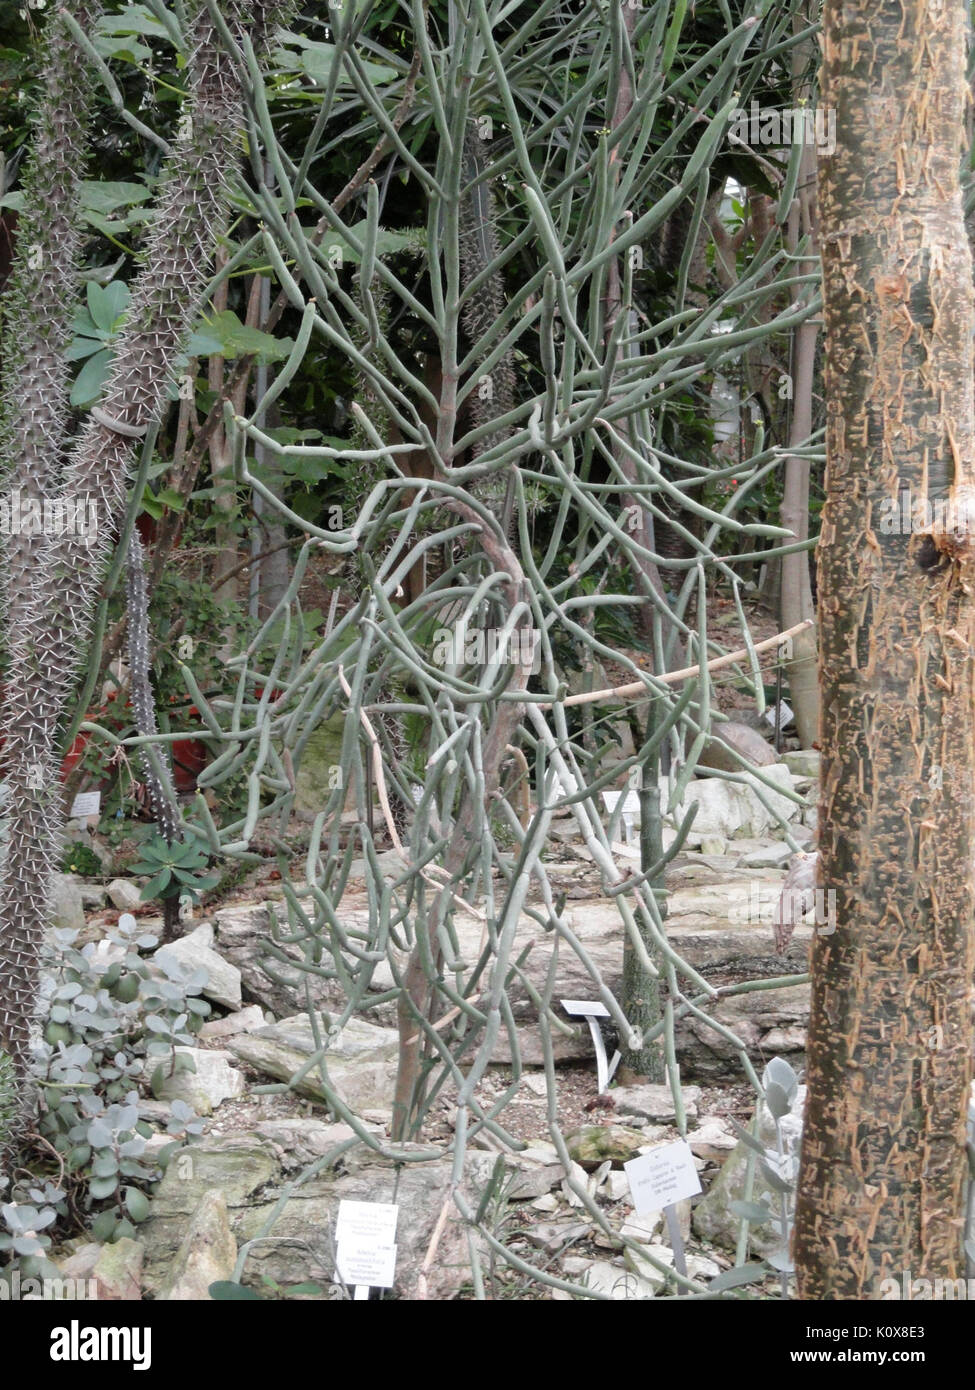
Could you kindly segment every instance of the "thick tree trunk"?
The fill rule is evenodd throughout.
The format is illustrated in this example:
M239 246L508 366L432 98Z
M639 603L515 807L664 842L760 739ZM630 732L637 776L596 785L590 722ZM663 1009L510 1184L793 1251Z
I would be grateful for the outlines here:
M960 1278L966 1106L971 1075L973 713L971 535L905 534L890 524L893 500L909 489L914 501L964 500L973 453L972 273L958 184L965 97L966 14L962 0L929 7L912 0L878 7L863 0L826 0L823 104L836 112L837 150L819 164L826 337L827 495L819 553L823 781L820 814L820 882L835 893L835 931L824 925L814 944L807 1106L794 1243L801 1299L879 1299L883 1280L909 1270L914 1277Z

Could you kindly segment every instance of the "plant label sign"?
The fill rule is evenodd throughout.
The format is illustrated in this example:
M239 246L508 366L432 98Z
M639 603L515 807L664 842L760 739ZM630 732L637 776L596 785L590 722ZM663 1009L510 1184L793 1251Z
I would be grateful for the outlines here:
M788 725L794 718L794 713L790 706L784 701L780 701L778 705L778 719L780 730ZM777 707L773 705L774 706L766 711L765 718L774 729L776 722Z
M609 1010L601 1001L593 1001L562 999L561 1004L564 1010L572 1016L590 1017L588 1016L609 1017Z
M100 814L101 791L90 792L78 794L74 799L72 804L69 819L81 819Z
M611 1062L607 1058L605 1043L597 1018L610 1016L609 1011L600 1001L592 1001L564 999L560 1001L563 1008L570 1016L582 1017L586 1019L592 1038L597 1064L597 1088L600 1095L606 1090L619 1062L621 1054L617 1051Z
M602 795L604 804L612 816L621 797L623 801L621 814L625 839L627 846L631 843L632 831L640 816L640 804L638 792L630 790L624 793L619 791L604 791Z
M637 1214L660 1211L702 1191L700 1181L689 1145L684 1140L656 1146L652 1151L626 1162L624 1166Z
M369 1287L390 1288L394 1283L397 1248L395 1238L399 1205L341 1200L336 1225L336 1265L339 1276L347 1284L355 1286L355 1297L358 1301L367 1297Z

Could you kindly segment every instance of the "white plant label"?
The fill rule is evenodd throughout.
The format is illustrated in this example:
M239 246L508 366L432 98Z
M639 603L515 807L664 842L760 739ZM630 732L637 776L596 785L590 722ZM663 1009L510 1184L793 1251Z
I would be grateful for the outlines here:
M564 999L560 1001L563 1008L570 1016L584 1017L587 1022L593 1042L597 1065L597 1090L600 1095L606 1090L619 1062L621 1054L617 1051L610 1062L607 1057L605 1042L597 1018L610 1016L609 1010L599 1001L569 1000Z
M593 1001L562 999L561 1004L564 1010L572 1016L589 1017L587 1016L609 1017L609 1010L601 1001Z
M701 1192L702 1188L689 1145L684 1140L656 1146L652 1151L627 1162L624 1166L637 1214L659 1211Z
M73 800L69 819L79 819L100 814L100 807L101 795L99 791L78 794Z
M621 796L624 798L622 812L625 815L639 816L640 804L638 792L632 790L625 792L615 791L603 791L602 795L606 808L612 814Z
M336 1224L336 1270L345 1283L356 1286L356 1299L366 1297L358 1291L370 1287L390 1288L394 1283L397 1247L395 1241L399 1205L341 1200Z
M390 1288L394 1285L397 1249L395 1245L383 1248L377 1248L367 1243L343 1242L337 1246L336 1259L337 1270L343 1282L356 1287Z
M785 701L781 701L778 706L779 712L779 727L782 728L786 727L794 717L794 713L790 706ZM776 723L776 709L774 705L771 709L766 710L765 717L769 724L774 728Z

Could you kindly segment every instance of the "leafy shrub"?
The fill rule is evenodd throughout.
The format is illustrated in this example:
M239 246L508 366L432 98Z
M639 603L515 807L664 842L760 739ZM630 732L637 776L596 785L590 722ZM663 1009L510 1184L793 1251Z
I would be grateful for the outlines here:
M158 938L144 931L130 914L123 914L104 940L77 946L79 932L55 931L56 963L45 983L46 1022L35 1050L35 1068L41 1097L38 1129L47 1151L58 1159L57 1182L34 1176L19 1179L0 1198L0 1255L8 1253L26 1275L56 1273L46 1257L53 1227L66 1236L80 1221L94 1239L108 1243L130 1235L150 1211L145 1188L157 1179L177 1148L200 1133L204 1123L182 1100L171 1101L165 1129L173 1141L149 1156L145 1151L159 1107L148 1102L139 1089L151 1072L149 1087L155 1094L167 1075L192 1067L192 1059L175 1047L190 1044L211 1008L198 994L207 977L164 954L158 962L145 960L139 952L155 948Z

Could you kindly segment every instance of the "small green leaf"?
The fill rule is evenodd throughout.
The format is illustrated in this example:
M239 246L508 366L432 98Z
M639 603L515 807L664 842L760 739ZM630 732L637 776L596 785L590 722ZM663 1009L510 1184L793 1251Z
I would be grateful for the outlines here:
M761 1156L764 1157L766 1153L765 1145L745 1128L735 1121L731 1120L731 1126L732 1130L736 1136L745 1146Z
M149 880L142 890L140 896L143 901L148 901L162 893L170 883L172 876L172 871L168 867L162 869L159 874Z
M765 1276L768 1271L765 1263L750 1263L727 1270L713 1279L708 1286L709 1292L717 1292L753 1283Z
M103 348L85 362L73 384L70 397L71 404L79 408L85 408L95 403L101 393L108 376L113 356L111 350Z
M779 1120L789 1114L791 1108L788 1094L777 1082L769 1080L765 1088L765 1102L774 1119Z
M124 181L92 181L86 180L81 183L79 195L82 207L107 216L121 208L144 202L150 198L150 191L144 184Z
M149 1201L144 1192L137 1188L129 1186L124 1189L124 1204L133 1223L139 1224L147 1219L150 1209Z
M229 359L254 354L262 364L286 359L295 343L289 338L279 338L243 324L232 310L224 310L213 318L204 320L205 331L219 341L222 355Z
M795 1270L795 1266L791 1256L787 1249L778 1249L765 1256L767 1263L780 1273L793 1273Z
M763 1160L759 1166L766 1181L773 1190L781 1194L791 1194L793 1190L792 1184L785 1180L780 1175L768 1162Z
M208 1286L208 1291L212 1299L216 1301L266 1301L260 1295L240 1284L232 1281L216 1281Z
M736 1216L750 1222L765 1222L772 1218L773 1214L770 1208L763 1204L743 1201L731 1201L728 1209Z
M75 361L82 360L101 350L104 346L104 341L84 336L76 336L65 350L64 356L66 361Z
M100 1212L93 1222L91 1228L91 1234L95 1240L104 1243L109 1242L114 1234L119 1220L114 1209Z

